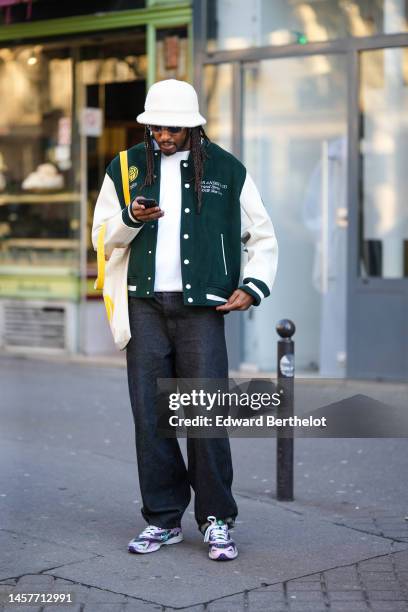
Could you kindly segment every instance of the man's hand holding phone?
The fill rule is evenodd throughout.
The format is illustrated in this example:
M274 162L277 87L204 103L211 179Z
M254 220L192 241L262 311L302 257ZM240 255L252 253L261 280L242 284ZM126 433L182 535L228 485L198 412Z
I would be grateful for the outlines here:
M142 197L138 197L131 203L131 213L134 219L138 221L147 222L160 218L164 215L164 211L161 210L158 204L155 200Z

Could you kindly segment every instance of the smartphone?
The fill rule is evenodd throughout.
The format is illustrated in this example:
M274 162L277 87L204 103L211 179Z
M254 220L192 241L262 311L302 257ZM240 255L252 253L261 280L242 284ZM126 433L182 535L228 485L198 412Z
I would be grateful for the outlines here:
M158 206L158 203L153 199L146 198L144 199L140 199L139 198L138 203L144 206L146 208L144 209L148 209Z

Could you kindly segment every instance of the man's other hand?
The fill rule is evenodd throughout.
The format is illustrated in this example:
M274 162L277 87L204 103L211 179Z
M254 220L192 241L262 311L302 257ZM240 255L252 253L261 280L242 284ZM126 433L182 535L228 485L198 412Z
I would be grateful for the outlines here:
M254 304L254 299L251 295L240 289L236 289L225 304L216 307L216 310L221 311L227 311L238 310L243 311L247 310L250 306Z
M131 203L131 213L134 219L138 221L144 222L148 222L162 217L165 213L158 206L151 208L146 209L143 205L143 197L138 197Z

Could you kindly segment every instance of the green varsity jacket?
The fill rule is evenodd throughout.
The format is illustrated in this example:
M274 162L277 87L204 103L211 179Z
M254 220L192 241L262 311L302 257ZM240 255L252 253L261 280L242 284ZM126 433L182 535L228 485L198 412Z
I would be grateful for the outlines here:
M235 289L240 288L253 296L255 305L270 294L276 271L277 261L277 244L272 223L263 204L258 191L242 163L232 155L210 141L206 146L206 156L202 186L202 205L200 213L197 208L197 199L194 187L194 171L192 157L180 162L182 199L180 234L181 271L184 303L192 306L219 305L228 299ZM104 221L107 225L106 248L130 244L128 275L129 295L137 297L152 297L154 292L155 274L155 253L159 220L144 223L135 221L124 200L119 155L108 166L103 186L99 195L94 215L93 240L95 246L98 229ZM145 187L146 161L144 142L128 149L129 188L132 202L139 195L160 201L160 151L154 151L154 184ZM244 254L242 240L244 233L246 238ZM113 202L116 198L116 209Z

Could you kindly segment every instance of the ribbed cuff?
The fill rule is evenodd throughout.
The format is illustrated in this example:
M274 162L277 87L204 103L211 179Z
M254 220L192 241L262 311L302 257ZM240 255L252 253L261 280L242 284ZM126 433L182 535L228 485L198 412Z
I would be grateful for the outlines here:
M137 228L141 227L144 223L143 221L136 221L133 217L130 212L130 206L128 206L122 210L122 219L125 224L126 225L133 228Z
M253 297L255 301L253 305L257 306L261 303L262 299L268 297L270 294L269 288L267 286L264 282L254 278L248 277L243 279L243 284L238 287Z

